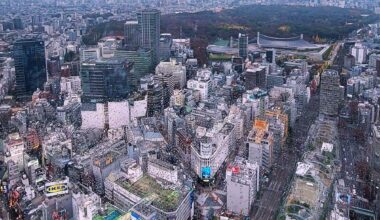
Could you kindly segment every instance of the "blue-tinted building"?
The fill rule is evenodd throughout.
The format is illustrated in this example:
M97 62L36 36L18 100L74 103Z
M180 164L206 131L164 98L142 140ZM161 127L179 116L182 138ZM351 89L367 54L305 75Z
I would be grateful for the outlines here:
M16 94L17 98L24 98L32 95L35 90L39 89L43 89L43 85L47 80L46 66L45 55L45 49L44 42L42 39L35 37L31 37L18 40L14 43L14 48L13 52L15 65L16 81Z

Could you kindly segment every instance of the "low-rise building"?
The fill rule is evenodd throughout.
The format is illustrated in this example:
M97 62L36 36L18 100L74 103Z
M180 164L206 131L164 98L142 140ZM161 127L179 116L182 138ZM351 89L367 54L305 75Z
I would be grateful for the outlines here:
M92 192L90 194L76 193L78 194L74 193L72 195L72 200L73 218L77 220L82 220L93 219L97 214L101 206L101 201L100 197L96 194Z
M114 172L109 175L105 181L106 198L111 200L119 207L126 209L132 208L132 215L144 217L141 219L150 219L154 216L158 219L187 219L191 218L191 211L193 207L193 201L192 190L188 187L181 184L174 185L164 180L157 179L145 174L138 180L132 184L128 179L124 172L120 171L121 172Z
M157 179L162 179L170 182L174 184L178 184L178 171L177 167L164 161L157 159L149 159L148 162L148 168L147 170L149 175Z

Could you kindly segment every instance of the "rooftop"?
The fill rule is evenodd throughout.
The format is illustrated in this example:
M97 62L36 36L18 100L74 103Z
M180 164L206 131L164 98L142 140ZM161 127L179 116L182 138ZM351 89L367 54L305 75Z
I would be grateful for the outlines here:
M320 49L321 47L317 45L311 43L304 40L302 35L298 37L286 38L279 38L267 36L262 34L258 33L258 37L257 42L260 47L269 48L287 49L298 50L313 50Z
M156 159L149 159L149 163L153 165L162 169L166 169L167 170L172 171L177 169L176 166L173 165L169 163L162 160Z
M152 205L164 211L169 212L175 211L183 199L187 195L182 193L182 192L178 190L168 189L163 188L155 179L149 176L145 175L136 182L132 184L126 181L119 179L118 184L128 191L142 198L148 198L152 199Z
M234 126L233 124L227 122L227 123L224 124L220 131L220 133L221 133L225 135L227 135L233 130Z
M137 26L138 22L137 20L128 20L124 23L127 24L136 24Z
M124 213L108 203L107 202L105 213L101 214L96 214L93 218L93 220L119 220L123 218Z
M231 175L231 179L233 182L237 182L243 184L248 185L255 182L258 175L259 165L258 167L257 163L253 164L248 162L248 161L238 156L235 159L235 161L228 165L227 170L226 169L227 174Z
M311 164L300 162L297 163L297 168L296 173L297 175L302 176L306 175L306 174L310 169L313 166L309 165Z
M321 150L323 152L324 151L328 152L332 152L333 148L333 144L329 143L323 142Z

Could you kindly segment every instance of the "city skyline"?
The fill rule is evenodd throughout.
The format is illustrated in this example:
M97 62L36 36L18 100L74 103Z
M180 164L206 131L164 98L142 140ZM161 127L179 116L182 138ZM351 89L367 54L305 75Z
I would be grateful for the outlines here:
M132 1L128 0L17 0L0 2L0 196L0 219L37 220L99 220L106 219L145 220L166 219L189 220L218 219L222 220L323 219L329 220L376 219L380 216L380 29L380 1L360 0L302 1L252 0L215 0L211 1L189 0Z

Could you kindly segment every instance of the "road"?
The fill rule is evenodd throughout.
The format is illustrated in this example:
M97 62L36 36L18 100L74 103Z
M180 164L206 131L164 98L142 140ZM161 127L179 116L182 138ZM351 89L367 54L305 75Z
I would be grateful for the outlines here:
M261 195L259 199L255 201L250 217L254 220L268 220L275 219L278 211L282 204L283 198L287 195L290 181L295 171L296 164L300 159L304 151L304 144L306 140L308 131L311 125L318 115L319 101L319 96L315 95L311 99L304 112L296 122L293 130L289 135L288 139L290 140L285 146L280 158L279 158L277 163L269 177L270 180L268 184L264 185L260 190Z
M352 194L354 195L353 191L355 191L356 196L365 197L364 186L365 181L359 178L358 165L366 162L370 155L369 154L370 150L364 148L367 148L366 144L361 143L353 136L355 130L351 128L339 128L340 147L341 163L342 163L341 170L341 175L345 181L345 185L350 188ZM355 200L353 205L358 207L365 208L370 208L368 203L362 202L359 200Z

